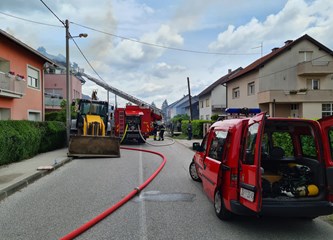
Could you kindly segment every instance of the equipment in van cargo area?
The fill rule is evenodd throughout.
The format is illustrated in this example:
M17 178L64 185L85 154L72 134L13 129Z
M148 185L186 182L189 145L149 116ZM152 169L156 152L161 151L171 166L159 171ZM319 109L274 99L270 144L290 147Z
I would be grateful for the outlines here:
M262 175L263 198L274 198L281 197L285 196L293 198L302 197L312 197L318 195L319 191L318 187L313 183L311 169L307 166L289 163L289 164L281 166L278 170L276 174L270 174L266 175L266 173Z

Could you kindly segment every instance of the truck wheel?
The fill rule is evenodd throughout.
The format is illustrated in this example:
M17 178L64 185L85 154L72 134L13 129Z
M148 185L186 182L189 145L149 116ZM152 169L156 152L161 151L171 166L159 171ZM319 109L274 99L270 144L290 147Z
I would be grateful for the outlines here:
M189 172L192 179L193 180L199 182L201 182L201 179L198 174L197 171L195 164L195 163L196 162L192 161L189 167Z
M224 220L228 220L232 217L232 213L227 209L225 208L222 197L220 191L221 190L216 190L214 200L214 204L215 212L219 219Z

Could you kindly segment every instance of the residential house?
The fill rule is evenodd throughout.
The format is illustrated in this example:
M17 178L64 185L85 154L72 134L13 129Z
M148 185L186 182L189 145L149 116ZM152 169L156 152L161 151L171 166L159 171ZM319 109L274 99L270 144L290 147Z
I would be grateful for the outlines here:
M268 54L255 61L242 70L228 79L226 83L227 87L227 95L228 107L259 107L263 111L267 111L269 115L279 117L295 117L316 119L333 114L333 54L331 50L308 35L305 35L293 41L291 40L286 41L284 46L279 48L275 48Z
M186 104L189 100L189 99L188 95L184 95L182 98L167 106L166 111L167 114L165 120L166 122L171 120L171 119L177 115L184 114L188 114L185 108L185 102Z
M54 65L52 61L35 50L6 32L0 29L0 120L32 120L39 121L44 120L44 78L43 69L45 64Z
M243 68L239 68L233 71L230 69L228 70L228 74L220 78L210 85L205 89L198 95L199 99L199 111L200 119L203 120L211 120L211 116L216 114L217 115L223 115L225 114L225 110L227 107L227 102L225 82L232 76L241 70Z
M192 119L192 120L199 119L199 98L198 96L194 96L192 97L191 98L191 105L192 113L190 112L190 102L188 101L184 103L184 106L186 114L189 116L192 114Z
M67 99L67 94L66 87L67 89L66 78L66 74L62 70L59 74L56 70L56 72L50 73L45 74L45 109L48 113L48 111L56 111L61 109L60 105L63 99ZM82 98L82 86L85 82L84 78L71 74L70 73L71 91L71 99L73 100Z

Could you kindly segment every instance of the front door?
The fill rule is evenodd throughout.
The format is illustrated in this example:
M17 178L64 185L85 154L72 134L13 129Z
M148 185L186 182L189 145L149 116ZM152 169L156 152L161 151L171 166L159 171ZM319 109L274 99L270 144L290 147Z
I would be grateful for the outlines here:
M258 213L261 209L261 202L262 198L261 189L261 173L260 164L261 146L261 140L263 133L264 122L265 116L265 112L257 115L249 120L247 128L244 132L246 139L244 139L244 152L242 157L241 155L240 166L240 170L239 174L240 183L239 200L241 204L250 209Z
M226 140L228 132L227 131L214 129L211 133L210 138L210 142L209 142L207 154L204 160L203 165L202 180L204 189L209 198L213 201L214 197L215 190L217 185L219 171L223 155L224 144Z

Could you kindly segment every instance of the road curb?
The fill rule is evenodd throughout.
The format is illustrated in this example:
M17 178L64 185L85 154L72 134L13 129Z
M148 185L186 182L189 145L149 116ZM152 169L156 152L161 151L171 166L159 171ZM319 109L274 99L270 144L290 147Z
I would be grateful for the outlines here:
M32 183L44 176L47 175L72 160L72 158L67 157L54 164L52 170L41 170L25 178L1 190L0 191L0 201L4 200L6 198L16 192L27 186Z

